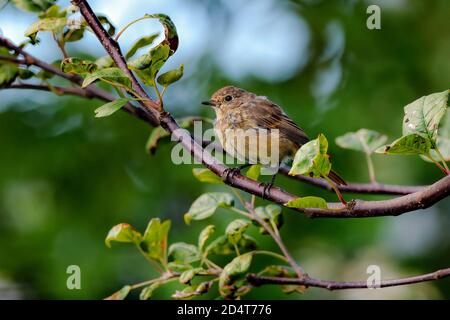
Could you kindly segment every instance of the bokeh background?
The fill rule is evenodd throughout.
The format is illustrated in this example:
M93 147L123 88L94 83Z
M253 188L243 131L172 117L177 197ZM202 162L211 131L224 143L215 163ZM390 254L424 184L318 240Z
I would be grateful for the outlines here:
M369 181L363 154L339 148L334 142L335 136L364 127L384 132L392 140L400 135L404 105L423 95L448 89L450 81L450 29L448 25L450 2L445 0L325 1L226 0L220 1L195 0L90 1L95 11L105 14L119 27L146 13L166 13L174 20L180 35L180 48L167 64L165 70L185 64L185 76L168 90L166 106L177 117L192 115L213 116L212 112L198 104L223 85L233 84L269 97L278 103L312 136L322 132L329 138L335 168L349 181L362 182ZM109 250L104 244L104 238L111 226L126 221L142 230L153 216L173 220L170 241L196 242L199 229L210 223L216 223L219 234L236 215L223 210L207 221L185 225L182 218L193 200L204 192L222 188L203 184L194 179L191 172L194 166L172 164L170 157L172 144L162 144L153 157L143 150L151 127L121 112L107 118L95 119L93 111L101 102L71 97L57 97L45 92L1 90L0 95L0 298L100 299L127 284L143 281L157 275L132 246L116 244ZM296 259L314 277L338 280L359 280L367 278L366 269L368 265L380 265L383 278L403 277L432 271L450 265L450 202L447 198L431 208L395 217L360 219L310 219L286 209L282 235ZM328 291L311 288L303 295L285 295L275 286L254 289L247 297L267 299L364 299L450 299L449 279L437 282L379 290ZM375 155L374 160L379 182L420 185L430 183L442 177L438 169L416 157ZM0 12L0 27L3 34L16 42L24 40L23 32L37 17L7 4ZM279 176L278 184L297 195L318 195L335 202L334 194ZM99 57L105 53L93 35L89 34L81 42L67 46L71 55ZM120 41L125 48L138 38L162 29L157 22L144 21L131 28ZM47 61L60 60L60 53L47 35L43 34L41 44L29 51ZM82 274L82 290L68 290L66 268L73 264L80 265ZM367 7L370 3L381 6L381 30L366 29ZM251 231L263 248L277 249L270 239L258 235L256 229ZM169 298L175 287L169 284L155 292L155 298ZM274 261L256 259L255 268ZM365 199L380 199L386 197L358 195Z

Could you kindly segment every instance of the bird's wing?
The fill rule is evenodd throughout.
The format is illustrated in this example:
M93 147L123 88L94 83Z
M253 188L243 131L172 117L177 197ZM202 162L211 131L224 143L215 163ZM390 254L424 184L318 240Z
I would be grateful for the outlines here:
M299 145L299 147L309 141L308 137L305 133L293 120L289 118L279 106L273 103L264 97L257 97L261 99L261 102L257 103L259 108L253 108L252 113L254 113L256 122L259 127L269 129L276 129L280 130L280 134L287 135L288 139Z

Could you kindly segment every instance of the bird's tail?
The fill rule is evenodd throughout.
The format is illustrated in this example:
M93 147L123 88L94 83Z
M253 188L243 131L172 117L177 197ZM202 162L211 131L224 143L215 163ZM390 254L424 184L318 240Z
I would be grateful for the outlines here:
M334 182L339 185L347 185L347 184L344 179L340 177L337 173L332 170L331 170L328 175L329 178Z

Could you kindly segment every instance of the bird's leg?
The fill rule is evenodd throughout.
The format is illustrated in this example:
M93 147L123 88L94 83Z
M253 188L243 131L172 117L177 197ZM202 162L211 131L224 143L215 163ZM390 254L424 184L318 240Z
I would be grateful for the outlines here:
M245 164L238 167L227 168L223 173L221 176L222 180L225 181L226 181L233 177L235 174L240 173L241 170L251 165L252 164Z
M263 191L262 194L262 198L267 200L268 194L270 190L273 186L278 172L273 175L272 176L270 182L267 184L262 183L259 185L264 185Z

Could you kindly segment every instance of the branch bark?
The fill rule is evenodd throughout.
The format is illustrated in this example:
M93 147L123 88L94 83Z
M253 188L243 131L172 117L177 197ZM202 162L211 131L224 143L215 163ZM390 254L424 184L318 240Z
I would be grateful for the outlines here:
M330 290L355 289L365 289L369 288L367 281L340 281L326 280L311 278L285 278L275 277L259 276L254 274L249 274L247 278L250 283L255 286L268 285L266 284L288 285L302 285L310 287L315 287L324 288ZM442 279L450 276L450 268L446 268L430 273L422 275L404 278L387 280L382 280L380 283L379 288L407 285Z

